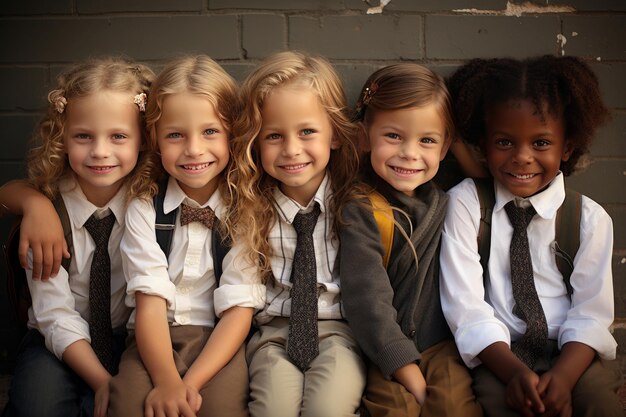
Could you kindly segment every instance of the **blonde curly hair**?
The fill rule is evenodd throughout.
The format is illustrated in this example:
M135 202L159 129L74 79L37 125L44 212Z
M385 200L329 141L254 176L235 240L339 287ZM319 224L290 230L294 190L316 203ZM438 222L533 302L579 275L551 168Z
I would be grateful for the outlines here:
M65 151L64 134L67 113L64 108L73 98L83 97L102 91L126 92L133 96L143 93L147 93L154 78L154 72L145 65L134 63L126 59L110 57L90 60L71 67L58 77L57 88L49 92L46 112L40 122L33 138L34 146L28 154L27 163L28 178L30 183L49 198L54 199L58 193L58 181L68 175L71 171ZM125 179L129 186L132 194L140 195L150 193L153 182L151 178L154 162L149 152L142 151L139 155L137 164L133 170ZM141 115L142 144L147 139L145 124Z
M249 260L259 265L263 277L266 282L271 273L270 258L272 254L268 238L269 232L277 217L277 211L273 204L272 194L279 182L264 172L256 144L256 140L262 126L261 111L265 100L272 91L284 85L296 83L314 93L325 110L332 125L334 138L340 145L338 149L332 150L328 166L332 190L330 210L334 217L333 233L337 233L343 207L355 194L356 174L358 170L358 154L356 144L356 126L351 122L341 81L330 63L323 58L292 51L275 54L267 58L247 77L240 90L240 96L244 107L234 126L235 139L233 151L237 170L231 171L228 178L230 187L237 191L237 199L231 210L230 225L236 239L244 244Z

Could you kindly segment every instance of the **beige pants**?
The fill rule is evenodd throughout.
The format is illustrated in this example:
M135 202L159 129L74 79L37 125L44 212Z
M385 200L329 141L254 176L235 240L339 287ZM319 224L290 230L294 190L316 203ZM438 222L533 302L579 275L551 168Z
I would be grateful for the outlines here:
M472 391L471 386L472 381L468 370L461 359L454 342L450 340L439 343L424 351L419 366L427 385L427 397L422 407L414 396L406 390L404 386L394 380L385 379L379 369L374 365L369 365L366 392L362 402L370 417L478 417L482 416L482 411Z
M219 372L199 391L203 399L201 408L196 416L219 417L247 417L248 387L248 373L243 345L230 362ZM127 349L122 356L119 367L119 373L112 379L110 387L110 401L108 417L144 417L144 400L153 388L149 374L142 362L137 347L133 332L129 336ZM200 326L176 326L170 328L172 351L177 369L182 378L203 348L213 329Z
M310 368L303 372L291 362L286 351L289 325L287 318L277 318L261 327L248 344L247 351L250 373L250 389L251 401L249 405L251 415L255 417L331 417L354 416L359 405L365 383L365 367L360 355L360 351L347 324L343 321L329 320L318 320L319 340L319 354L311 363Z

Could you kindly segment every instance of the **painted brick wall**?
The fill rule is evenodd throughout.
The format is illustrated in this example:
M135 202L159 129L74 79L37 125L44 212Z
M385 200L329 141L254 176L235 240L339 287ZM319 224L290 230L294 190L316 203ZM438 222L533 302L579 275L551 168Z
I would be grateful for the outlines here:
M587 60L598 74L605 99L613 111L613 121L601 131L592 149L593 162L587 171L568 179L571 185L601 203L613 217L615 226L614 273L616 310L616 337L621 344L620 355L626 355L626 183L626 0L561 0L558 7L550 0L528 2L499 0L392 0L381 14L366 14L368 7L379 5L375 0L295 0L43 0L13 1L0 1L0 127L2 146L0 157L0 183L23 176L23 159L32 130L56 75L70 62L100 54L122 54L144 61L158 69L168 59L182 53L206 53L216 59L236 78L241 80L258 61L272 52L289 49L299 49L325 55L335 64L344 79L350 102L354 102L361 84L374 69L387 64L407 60L425 64L445 76L466 60L473 57L513 56L519 58L540 54L577 55ZM0 371L10 369L17 342L7 303L2 264L0 296ZM0 233L6 234L8 220L1 219ZM558 33L568 40L563 46L557 43Z

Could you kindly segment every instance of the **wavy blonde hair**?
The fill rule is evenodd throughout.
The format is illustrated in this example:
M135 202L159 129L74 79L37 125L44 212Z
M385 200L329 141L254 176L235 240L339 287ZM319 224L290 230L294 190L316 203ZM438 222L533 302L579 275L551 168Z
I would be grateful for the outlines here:
M73 66L59 76L57 82L57 88L49 92L46 112L39 124L33 139L34 146L28 154L27 167L29 182L45 195L52 199L58 195L58 181L71 172L65 150L64 135L67 113L64 107L73 99L104 91L111 91L127 93L131 96L143 93L147 93L154 78L154 72L146 66L123 59L110 57L90 60ZM125 179L133 194L141 194L149 192L152 182L150 178L153 162L148 152L141 151L136 166ZM142 112L138 112L142 139L144 145L147 137Z
M231 155L228 166L221 175L225 178L233 163L232 152L232 131L233 121L240 108L236 81L219 65L206 55L197 55L195 56L183 56L172 61L162 70L153 84L146 109L146 122L149 135L148 145L152 152L158 153L158 147L156 126L163 113L163 102L168 96L176 94L187 93L201 96L209 101L228 132ZM220 192L227 206L231 204L232 196L225 180L219 183ZM159 163L159 171L155 177L165 177L165 172Z
M263 61L245 80L239 93L244 107L234 126L234 155L237 171L230 171L229 185L237 191L238 198L231 211L230 225L237 239L245 244L248 258L259 265L265 281L271 274L270 259L272 253L268 238L269 232L277 217L277 212L273 204L273 192L279 182L264 172L261 162L256 140L262 126L261 110L268 95L277 88L294 83L308 89L317 96L331 122L334 138L340 145L338 149L332 150L328 166L331 180L332 196L329 206L334 218L333 233L336 233L341 220L341 212L345 204L354 197L356 174L358 170L358 154L356 144L356 126L351 122L341 81L330 63L323 58L292 51L274 54Z

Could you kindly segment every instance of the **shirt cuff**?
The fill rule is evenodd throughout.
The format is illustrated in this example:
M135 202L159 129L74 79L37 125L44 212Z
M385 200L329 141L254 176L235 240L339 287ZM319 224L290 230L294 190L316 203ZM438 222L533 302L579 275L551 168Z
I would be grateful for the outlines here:
M214 307L217 318L221 317L224 311L236 306L243 307L250 307L259 310L265 307L266 293L266 287L262 284L251 284L253 285L239 284L234 285L226 284L218 287L214 292Z
M152 276L137 276L130 280L127 285L127 291L126 304L132 308L136 307L135 296L135 292L140 292L149 295L159 296L167 301L168 308L172 306L174 303L176 292L175 286L170 280L158 279Z
M455 335L455 339L461 356L467 367L474 368L482 363L478 356L484 349L496 342L503 342L510 346L510 334L506 326L502 323L490 322L480 322L475 324L470 327L466 328L462 331L459 329Z
M45 336L46 347L60 360L62 360L63 353L70 345L80 340L85 340L90 343L91 341L88 324L84 321L80 319L64 318L61 326L61 321L54 322L49 334Z
M585 320L570 320L566 321L559 331L558 344L560 350L564 344L571 342L577 342L585 344L594 349L603 360L614 360L616 357L616 350L617 344L615 340L608 329L603 327L597 321L590 319Z

